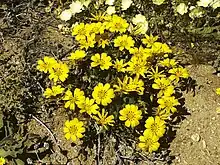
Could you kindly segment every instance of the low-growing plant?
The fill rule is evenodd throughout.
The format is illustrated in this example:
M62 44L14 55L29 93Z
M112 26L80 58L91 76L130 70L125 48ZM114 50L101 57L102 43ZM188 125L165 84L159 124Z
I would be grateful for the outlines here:
M115 14L107 14L103 11L84 18L83 21L73 26L71 32L76 42L75 48L68 56L61 59L56 59L53 57L46 56L38 61L37 69L47 75L48 85L43 95L49 99L56 100L61 103L68 111L72 111L71 118L64 123L64 135L67 140L70 140L77 144L79 140L84 140L89 133L95 128L97 133L90 140L96 139L98 135L109 132L114 136L128 136L133 140L138 142L137 148L150 153L158 151L160 147L161 139L168 134L168 128L174 116L180 112L183 106L181 99L181 90L183 83L189 76L188 71L175 60L174 61L172 51L166 43L162 43L159 37L151 34L146 34L138 33L143 26L138 26L132 29L132 20L128 17Z

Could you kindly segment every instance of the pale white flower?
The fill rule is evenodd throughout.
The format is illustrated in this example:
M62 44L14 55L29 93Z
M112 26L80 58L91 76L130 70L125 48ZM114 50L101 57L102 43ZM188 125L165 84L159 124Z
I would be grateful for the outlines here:
M211 4L213 9L215 9L219 7L220 7L220 0L216 0Z
M180 14L183 15L188 12L188 6L185 5L185 3L181 3L176 7L176 11Z
M70 9L73 15L76 15L74 14L78 13L82 12L83 8L83 4L79 1L75 1L77 2L72 2L70 5Z
M192 6L194 7L190 7L190 11L189 15L192 19L196 18L200 18L203 17L204 11L201 7L196 7Z
M132 19L132 23L136 25L140 23L142 23L146 21L146 17L144 15L138 14Z
M115 7L113 6L109 6L106 11L108 15L112 15L112 14L116 13Z
M69 9L62 11L62 13L60 15L60 19L66 21L70 20L72 16L72 13L70 9Z
M135 30L136 28L136 33L141 34L145 34L147 32L148 28L148 23L145 16L140 14L138 14L132 19L132 23L136 25Z
M197 2L197 4L198 6L207 7L214 1L212 0L201 0Z
M141 34L146 34L146 33L148 29L148 22L147 21L143 23L140 23L137 25L138 29L138 33Z
M122 9L123 10L127 10L130 6L132 4L132 0L122 0L122 7L121 5Z
M116 0L106 0L105 3L105 4L110 5L114 5L114 1Z
M159 5L164 4L162 3L166 0L153 0L153 3L157 5Z

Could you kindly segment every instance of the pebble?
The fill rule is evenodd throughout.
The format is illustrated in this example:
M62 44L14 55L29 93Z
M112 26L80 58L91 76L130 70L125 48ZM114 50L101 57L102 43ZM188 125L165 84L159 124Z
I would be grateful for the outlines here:
M202 142L202 144L204 150L207 146L206 143L203 139Z
M191 138L193 141L198 142L200 141L200 135L196 133L192 135Z

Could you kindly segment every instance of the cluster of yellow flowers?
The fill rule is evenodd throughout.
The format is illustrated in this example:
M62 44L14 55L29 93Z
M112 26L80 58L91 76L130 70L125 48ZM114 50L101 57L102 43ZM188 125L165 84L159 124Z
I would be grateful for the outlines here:
M49 57L45 56L43 60L39 60L38 63L37 69L42 72L47 73L49 72L50 76L49 74L49 79L53 80L55 84L59 79L62 82L64 82L68 76L69 70L69 69L66 63L64 63L60 61L56 61L55 58L51 57Z
M188 71L177 63L170 55L172 51L167 44L159 42L157 36L150 35L140 36L130 36L128 30L129 25L127 21L118 15L107 16L101 15L102 16L90 19L90 23L81 23L73 27L72 34L79 43L79 48L70 54L66 62L57 61L52 57L44 57L44 59L38 61L37 69L45 73L49 73L49 79L53 80L54 86L45 90L44 94L45 98L56 97L61 94L61 99L64 103L64 107L73 110L79 110L79 113L87 114L88 116L104 129L107 130L109 125L113 127L116 119L114 115L119 116L119 120L123 122L126 127L133 129L141 123L141 120L146 119L145 124L146 129L139 138L140 142L139 147L144 150L150 152L157 151L160 145L158 141L166 132L166 123L171 115L177 111L177 108L180 104L175 95L175 89L182 80L189 77ZM106 71L116 79L105 80L106 82L91 83L93 90L87 89L86 93L80 88L65 88L65 81L68 77L70 65L80 65L79 61L86 61L90 68L100 74L99 70ZM74 142L83 137L86 125L75 117L74 119L66 121L64 131L66 139L72 139ZM139 95L143 102L156 100L156 107L152 108L157 110L155 114L150 114L142 107L137 103L124 101L122 104L116 106L121 108L118 112L113 106L115 97L132 97L132 93ZM156 99L146 99L152 97Z

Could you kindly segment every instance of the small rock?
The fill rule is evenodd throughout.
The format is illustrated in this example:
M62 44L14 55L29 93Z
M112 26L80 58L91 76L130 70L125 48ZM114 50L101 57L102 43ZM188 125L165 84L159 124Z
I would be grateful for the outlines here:
M217 114L220 114L220 107L217 107L216 110Z
M207 146L206 145L206 143L203 139L202 141L202 145L204 150Z
M193 141L198 142L200 141L200 135L196 133L192 135L191 138Z

